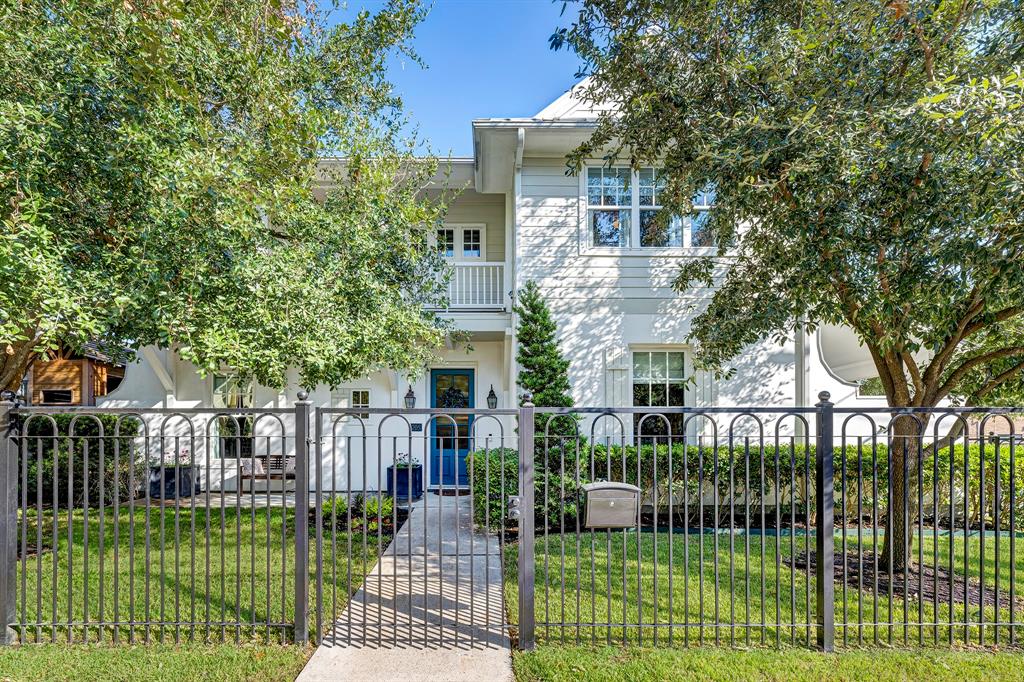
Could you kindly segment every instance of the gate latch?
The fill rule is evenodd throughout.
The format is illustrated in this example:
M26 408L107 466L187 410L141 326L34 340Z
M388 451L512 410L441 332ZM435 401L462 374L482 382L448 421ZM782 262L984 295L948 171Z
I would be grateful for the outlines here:
M507 500L507 514L510 519L518 519L521 515L520 503L521 501L519 496L509 496Z

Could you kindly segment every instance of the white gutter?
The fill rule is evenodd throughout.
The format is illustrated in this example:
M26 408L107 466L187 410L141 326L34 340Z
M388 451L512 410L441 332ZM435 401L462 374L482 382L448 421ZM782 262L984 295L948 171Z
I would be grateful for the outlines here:
M550 120L536 119L511 119L477 119L472 122L473 129L503 129L507 130L528 129L566 129L597 128L598 121L592 118Z

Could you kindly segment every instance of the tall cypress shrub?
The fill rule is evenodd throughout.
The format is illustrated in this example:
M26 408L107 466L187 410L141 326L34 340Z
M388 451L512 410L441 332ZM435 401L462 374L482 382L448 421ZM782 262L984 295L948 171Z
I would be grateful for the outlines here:
M517 336L519 345L516 357L519 367L518 386L532 395L532 402L539 407L574 407L568 375L569 362L562 355L557 338L557 326L536 282L530 281L519 291L514 309L518 316ZM577 436L578 419L574 417L558 417L553 420L547 432L551 437L549 445L555 445L555 435L561 438ZM543 415L538 415L535 426L538 439L543 438L548 419Z

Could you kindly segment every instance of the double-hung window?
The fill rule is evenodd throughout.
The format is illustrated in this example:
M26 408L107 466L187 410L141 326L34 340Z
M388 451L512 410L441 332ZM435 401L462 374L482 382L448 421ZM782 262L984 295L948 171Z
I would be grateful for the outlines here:
M633 407L651 407L651 414L634 414L634 433L639 436L658 435L667 435L670 424L673 438L682 436L683 414L658 414L657 407L685 407L686 380L684 351L653 351L633 351L632 356L632 377Z
M714 200L714 191L701 191L693 200L694 214L690 216L667 216L662 213L662 196L666 181L658 169L648 167L634 171L627 167L600 167L587 167L585 179L586 219L587 242L590 247L631 249L704 247L712 245L706 228L708 212Z

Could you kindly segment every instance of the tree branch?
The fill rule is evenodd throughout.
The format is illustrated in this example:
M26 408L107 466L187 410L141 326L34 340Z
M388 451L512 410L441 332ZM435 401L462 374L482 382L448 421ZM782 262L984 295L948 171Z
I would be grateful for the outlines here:
M919 399L924 395L924 387L920 370L915 359L913 358L912 354L906 351L902 351L900 355L904 364L907 368L910 374L916 397Z
M1013 378L1013 376L1024 370L1024 360L1022 360L1010 368L994 377L980 389L976 393L973 401L975 405L983 398L1001 385Z
M1022 360L998 375L994 377L965 402L965 406L971 407L979 405L983 398L1001 385L1012 379L1016 375L1024 371L1024 358ZM944 437L935 441L927 446L923 454L939 451L954 444L955 440L963 433L965 425L965 418L960 418L955 421L953 426Z
M1000 349L968 358L957 367L937 391L936 400L940 400L950 393L964 376L972 369L977 366L996 359L1018 355L1024 355L1024 346L1014 346Z
M965 327L961 338L965 338L990 325L1005 321L1023 313L1024 313L1024 305L1014 305L1003 309L994 313L992 319L984 322L976 322Z

